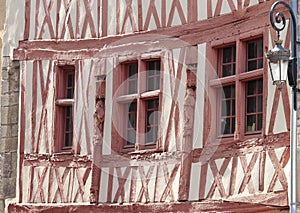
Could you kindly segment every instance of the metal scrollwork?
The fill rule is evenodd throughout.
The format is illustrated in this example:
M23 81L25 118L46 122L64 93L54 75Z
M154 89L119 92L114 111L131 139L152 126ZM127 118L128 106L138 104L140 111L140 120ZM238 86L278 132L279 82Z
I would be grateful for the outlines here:
M293 22L295 18L292 11L291 7L286 2L280 1L276 1L272 6L270 12L270 22L273 28L277 31L277 36L279 40L280 35L280 31L284 30L286 26L286 17L285 17L283 12L278 12L274 17L274 12L275 8L279 5L282 5L289 9L290 12L293 20Z

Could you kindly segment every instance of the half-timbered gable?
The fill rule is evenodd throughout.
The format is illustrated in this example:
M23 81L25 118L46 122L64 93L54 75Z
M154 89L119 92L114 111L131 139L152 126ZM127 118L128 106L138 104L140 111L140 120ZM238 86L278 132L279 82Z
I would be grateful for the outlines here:
M289 92L286 86L279 91L272 88L264 52L271 48L276 35L270 30L269 9L275 1L253 0L171 0L112 0L29 0L19 5L24 9L23 37L14 51L14 60L21 60L19 175L17 203L9 206L12 213L29 209L42 210L49 207L54 211L60 209L53 204L60 204L67 212L75 207L83 211L165 211L212 211L255 212L273 210L286 210L288 206L288 166L290 157L289 146ZM289 28L281 34L286 48L289 43Z

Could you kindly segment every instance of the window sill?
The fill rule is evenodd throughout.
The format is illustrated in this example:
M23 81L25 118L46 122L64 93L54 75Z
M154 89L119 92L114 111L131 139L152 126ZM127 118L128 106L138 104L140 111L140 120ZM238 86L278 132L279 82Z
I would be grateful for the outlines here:
M140 150L135 150L135 146L124 146L122 149L121 153L132 155L141 154L145 154L145 155L154 153L158 153L163 152L162 150L157 148L157 144L149 144L145 145L141 147L140 146Z

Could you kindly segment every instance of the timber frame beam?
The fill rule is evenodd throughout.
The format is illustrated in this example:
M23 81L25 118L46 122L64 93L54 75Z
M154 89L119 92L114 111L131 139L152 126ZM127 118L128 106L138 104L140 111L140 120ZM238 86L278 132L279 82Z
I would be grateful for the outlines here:
M45 40L21 41L18 48L14 49L14 59L19 60L27 60L67 59L74 60L78 59L97 58L110 56L117 53L127 54L128 46L132 47L133 42L135 45L133 50L139 50L142 45L142 51L153 51L153 48L158 49L168 49L179 46L177 41L181 41L181 46L194 45L215 40L243 32L249 32L251 37L251 30L258 29L265 26L270 26L267 17L272 0L263 4L259 4L249 8L247 11L234 11L233 13L220 16L203 21L199 21L179 26L149 31L138 32L131 34L104 37L99 39L89 39L71 40L67 41L63 40ZM257 23L258 16L264 21ZM260 11L258 15L256 11Z

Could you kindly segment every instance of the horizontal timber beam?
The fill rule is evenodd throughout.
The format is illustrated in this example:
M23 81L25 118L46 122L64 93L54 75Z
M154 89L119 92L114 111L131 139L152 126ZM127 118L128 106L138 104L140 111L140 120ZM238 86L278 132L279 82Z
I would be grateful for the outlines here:
M252 36L250 31L269 26L268 13L273 1L268 1L261 4L256 5L247 9L247 11L236 11L230 14L222 15L218 17L179 26L149 31L136 32L131 34L111 36L105 37L98 39L64 40L48 40L20 41L18 48L14 49L14 60L51 60L60 59L71 60L110 57L115 54L120 55L132 54L138 50L145 52L160 49L170 49L185 46L195 45L226 37L237 35L243 32Z

